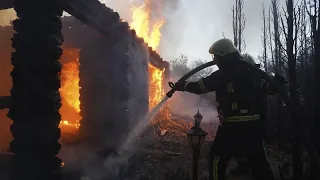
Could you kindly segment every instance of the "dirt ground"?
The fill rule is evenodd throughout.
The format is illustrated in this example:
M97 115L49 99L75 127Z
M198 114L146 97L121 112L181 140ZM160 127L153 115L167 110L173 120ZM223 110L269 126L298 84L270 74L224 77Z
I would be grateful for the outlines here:
M125 180L192 180L192 151L187 141L187 137L175 137L165 136L163 137L157 137L156 141L149 143L143 152L141 152L131 160L130 166ZM207 160L206 158L212 142L207 141L203 144L199 161L199 180L208 180L208 175ZM239 176L236 177L231 175L228 170L227 175L227 180L253 180L249 175ZM228 169L232 169L236 168L237 164L231 159Z
M132 158L125 180L192 180L192 151L188 143L186 135L178 137L174 136L164 136L162 137L157 137L148 143L145 147L139 154ZM280 150L273 146L266 146L266 154L276 180L283 179L291 179L292 175L292 162L291 155ZM201 155L199 161L199 180L208 180L207 154L208 154L212 141L205 141L201 149ZM240 175L239 174L231 173L232 169L237 169L237 164L235 160L231 159L228 166L226 176L226 180L254 180L249 173ZM308 163L304 163L305 176L303 179L307 179L307 169ZM280 178L280 168L282 178ZM303 157L307 156L304 152Z
M187 136L166 136L147 138L140 138L137 143L143 144L137 154L129 160L129 167L127 168L127 172L123 180L192 180L192 152L187 140ZM201 155L199 161L199 180L208 180L207 155L212 141L205 141L201 150ZM237 175L230 173L230 169L235 169L237 166L236 162L232 159L228 167L227 174L227 180L254 180L249 174L245 175ZM277 177L279 176L278 167L280 163L274 152L268 148L268 158L275 175ZM6 179L4 175L7 175L8 170L4 167L8 165L7 163L9 159L5 161L6 155L4 158L0 158L0 166L3 171L0 171L0 179ZM289 158L285 156L281 158ZM292 172L286 172L289 174ZM79 180L79 177L75 179Z

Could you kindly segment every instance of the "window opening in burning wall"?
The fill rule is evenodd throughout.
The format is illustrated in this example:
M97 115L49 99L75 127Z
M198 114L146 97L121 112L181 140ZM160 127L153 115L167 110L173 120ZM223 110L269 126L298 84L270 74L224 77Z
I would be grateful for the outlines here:
M68 48L69 49L64 49L63 54L61 57L60 61L62 65L61 76L60 75L61 81L61 86L59 90L60 92L62 105L60 109L61 118L60 127L63 132L67 132L72 133L76 132L80 126L81 115L80 114L80 91L79 80L80 82L79 73L79 63L80 49L76 49Z
M162 70L154 66L149 63L148 67L149 75L149 111L157 105L162 99L165 95L164 88L164 73L165 69ZM164 128L162 124L166 119L170 118L170 111L168 111L168 105L166 105L160 109L160 112L158 116L151 120L153 125L156 127L156 131L160 132Z

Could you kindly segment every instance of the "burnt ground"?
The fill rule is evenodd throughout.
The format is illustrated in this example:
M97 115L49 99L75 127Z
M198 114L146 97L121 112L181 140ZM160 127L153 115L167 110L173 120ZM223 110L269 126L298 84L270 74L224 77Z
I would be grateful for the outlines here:
M164 137L159 137L153 142L147 145L144 152L140 152L140 154L132 158L130 164L128 173L125 180L192 180L192 152L186 137L174 137L166 136ZM207 141L203 144L199 161L199 180L208 180L208 175L207 160L206 158L212 142ZM248 175L231 175L229 170L236 168L237 164L231 159L228 169L227 175L229 180L251 180L252 178Z
M192 151L187 141L187 137L163 136L165 137L158 137L147 145L144 151L132 158L126 178L123 180L192 180ZM291 155L271 146L267 146L267 157L273 171L276 179L290 179L292 176L292 166ZM209 151L212 141L205 141L201 150L201 155L199 161L199 180L208 180L207 155ZM236 174L231 170L236 169L237 165L234 159L231 159L229 163L226 176L227 176L226 180L253 180L250 174ZM308 174L307 169L309 163L305 162L304 165L305 174ZM305 161L307 161L306 154L303 154ZM279 167L282 169L280 174ZM303 179L307 179L306 175ZM279 177L281 173L282 178Z
M185 136L162 136L164 137L146 138L141 138L138 143L143 144L143 148L140 149L136 155L129 160L129 167L127 168L127 172L123 180L192 180L192 152ZM206 157L210 148L212 142L206 141L203 145L199 162L199 180L208 180L208 174L207 161ZM237 165L234 160L231 160L228 167L227 176L227 180L253 180L249 174L245 175L238 175L230 173L230 169L235 169ZM271 164L273 170L276 176L279 176L278 166L282 162L277 157L276 152L269 147L268 150L268 158ZM10 160L9 156L0 156L0 179L7 180L9 170L7 165L9 164ZM285 156L282 156L282 161L290 162L289 155ZM291 174L289 167L284 172L284 176L288 176L285 174ZM74 179L80 179L79 177ZM72 179L68 178L66 179L70 180ZM286 165L282 163L282 165ZM290 166L290 164L286 164Z

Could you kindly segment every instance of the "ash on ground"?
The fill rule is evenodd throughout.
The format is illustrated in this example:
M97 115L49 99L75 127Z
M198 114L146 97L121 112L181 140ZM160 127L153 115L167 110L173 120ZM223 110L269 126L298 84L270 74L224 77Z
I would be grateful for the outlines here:
M187 141L187 137L179 136L164 136L162 137L157 137L157 140L149 143L144 152L141 152L130 159L129 164L128 170L124 179L125 180L192 180L192 151ZM208 180L208 168L207 157L212 141L206 141L203 145L201 150L201 154L199 160L199 180ZM229 180L251 180L251 177L248 175L239 176L235 177L229 173L227 175ZM236 168L236 163L231 159L228 169Z
M128 180L192 180L192 151L188 143L186 136L177 136L168 134L170 135L153 137L147 136L137 139L137 143L142 145L135 155L130 158L128 164L122 177L119 177L115 179ZM213 141L205 141L201 149L201 155L199 161L199 180L208 180L207 154ZM279 176L278 169L280 161L292 163L290 159L290 155L283 156L281 161L275 160L278 159L276 149L268 148L268 158L276 176ZM237 165L233 158L229 164L227 174L227 180L254 180L249 174L245 175L239 175L231 174L229 170L235 169ZM0 156L0 165L1 169L0 174L1 179L9 179L8 172L11 172L6 168L10 164L12 155L4 156ZM75 171L62 174L65 180L80 180L81 172ZM293 173L291 172L287 172L287 176Z
M167 136L158 137L154 140L147 143L142 138L141 140L145 142L145 146L144 150L130 159L126 174L123 180L192 180L192 151L186 136L182 136L166 135ZM208 162L207 157L213 140L209 140L205 141L201 149L201 154L199 160L199 180L209 180L208 166L207 168ZM276 179L280 179L279 168L283 166L276 149L268 146L267 149L267 156ZM228 180L255 180L250 174L237 174L231 171L237 168L237 164L234 158L232 158L229 163L226 174ZM285 178L286 179L293 174L289 172L281 175L284 176L289 176ZM290 155L282 158L290 158ZM286 162L291 162L287 159Z
M107 180L113 179L116 180L192 180L192 151L187 139L186 134L182 135L176 131L169 131L161 135L161 133L156 133L153 128L149 128L147 132L145 132L143 136L137 138L135 143L138 148L133 152L134 156L130 156L126 164L120 164L121 168L117 168L120 172L107 173L106 171L114 171L108 167L107 169L99 168L99 166L103 167L103 161L99 163L92 161L97 165L93 167L95 174L100 174L96 171L102 171L107 174ZM198 165L199 169L199 180L208 180L208 162L207 158L213 139L209 134L202 147ZM276 177L280 177L278 172L281 161L290 163L290 155L284 156L279 161L279 150L273 148L267 147L267 152L269 161ZM234 159L231 159L227 171L227 180L254 180L249 174L242 174L242 175L231 173L231 170L237 168L237 164ZM67 180L87 180L82 175L82 179L78 176L83 173L77 171L64 174ZM103 160L113 152L104 152L104 155L98 155L104 157ZM291 172L287 172L284 176L290 176ZM111 177L111 174L117 174L116 177ZM98 178L99 180L104 179L105 175L103 178ZM88 180L94 180L89 178Z

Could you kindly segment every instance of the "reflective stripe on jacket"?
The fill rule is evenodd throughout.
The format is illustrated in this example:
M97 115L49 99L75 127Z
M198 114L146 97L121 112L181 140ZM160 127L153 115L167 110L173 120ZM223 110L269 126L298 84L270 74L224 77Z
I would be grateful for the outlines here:
M224 119L223 122L240 122L249 121L258 120L260 119L260 115L258 114L254 114L256 115L239 116L232 116Z

